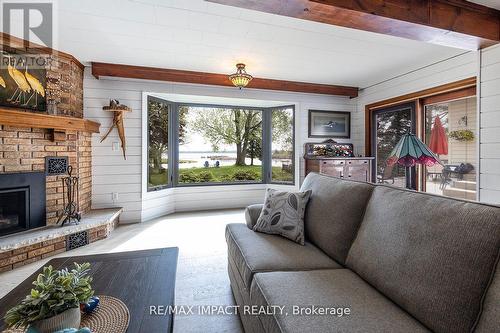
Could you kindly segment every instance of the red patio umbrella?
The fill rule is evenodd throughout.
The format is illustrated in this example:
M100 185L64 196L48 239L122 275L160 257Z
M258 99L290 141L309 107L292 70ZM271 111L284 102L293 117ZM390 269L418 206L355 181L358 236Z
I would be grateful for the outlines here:
M439 116L435 116L434 125L431 131L429 147L432 152L438 155L448 155L448 139L446 135L445 130L440 120Z

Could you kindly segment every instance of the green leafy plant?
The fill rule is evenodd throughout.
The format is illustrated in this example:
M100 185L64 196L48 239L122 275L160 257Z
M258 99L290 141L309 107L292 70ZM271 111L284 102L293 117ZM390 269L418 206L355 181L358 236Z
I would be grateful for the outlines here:
M449 134L450 138L454 139L458 141L473 141L474 139L474 133L470 130L466 129L464 130L459 130L451 131Z
M197 174L193 172L189 171L185 172L180 173L179 178L179 182L184 183L195 183L199 182L199 178Z
M66 268L59 270L54 270L52 266L44 267L42 272L33 283L34 287L21 303L10 309L6 314L4 319L8 326L16 328L27 327L34 322L52 317L72 308L79 307L80 303L87 303L92 296L94 292L91 287L92 277L88 276L90 265L89 263L78 264L74 262L74 268L70 270Z
M236 180L254 180L258 179L258 175L254 172L249 170L239 170L234 172L233 177Z
M231 182L235 180L232 173L227 173L220 175L217 180L217 181L224 182Z
M207 171L201 171L198 175L199 181L202 182L209 182L213 180L214 178L213 174L211 172Z

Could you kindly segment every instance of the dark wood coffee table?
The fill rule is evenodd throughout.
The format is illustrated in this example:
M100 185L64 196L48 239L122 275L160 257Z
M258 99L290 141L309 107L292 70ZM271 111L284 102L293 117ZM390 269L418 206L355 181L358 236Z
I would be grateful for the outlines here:
M72 266L73 262L83 263L88 261L91 265L91 274L93 278L92 286L95 290L95 295L109 295L121 299L127 306L130 312L130 323L127 332L133 333L138 332L171 332L173 328L173 315L150 315L150 305L174 306L175 280L178 252L178 247L137 251L59 258L50 260L46 265L51 265L56 269ZM3 318L7 310L20 302L31 290L33 281L42 270L39 269L4 297L0 301L0 333L6 328Z

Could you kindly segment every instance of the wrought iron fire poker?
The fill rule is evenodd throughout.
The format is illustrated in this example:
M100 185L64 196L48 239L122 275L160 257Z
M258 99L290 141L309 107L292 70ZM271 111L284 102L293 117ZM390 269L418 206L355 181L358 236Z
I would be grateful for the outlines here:
M58 225L61 221L63 227L65 223L69 223L75 222L77 225L81 219L81 214L79 211L78 203L79 201L78 189L79 177L75 176L72 176L72 166L68 166L67 173L68 171L68 176L62 178L63 192L63 205L64 207L57 222Z

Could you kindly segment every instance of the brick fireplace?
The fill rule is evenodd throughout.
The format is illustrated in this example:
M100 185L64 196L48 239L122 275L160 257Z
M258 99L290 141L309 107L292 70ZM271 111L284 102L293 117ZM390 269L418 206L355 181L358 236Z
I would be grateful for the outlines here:
M47 110L43 112L10 107L0 107L0 272L11 270L47 257L106 238L117 224L122 211L120 207L97 210L91 210L92 172L91 146L93 133L99 133L100 124L83 118L83 65L71 55L29 44L27 48L24 41L0 32L0 48L9 53L27 54L46 59L45 66L45 90ZM64 158L72 168L72 176L79 176L78 191L79 212L83 215L79 225L66 225L62 227L55 225L62 214L65 196L62 179L66 174L49 174L46 169L46 157Z
M0 108L0 174L35 172L45 172L45 157L66 157L73 170L73 175L79 176L79 208L82 213L89 212L91 205L91 138L92 132L98 132L99 123L89 124L83 117L83 74L84 66L71 55L53 50L34 48L26 48L23 41L10 36L7 45L5 33L0 41L2 49L10 53L16 53L44 60L46 73L46 94L47 112L28 111L20 108ZM56 224L63 206L63 189L61 175L45 177L46 185L46 225Z

